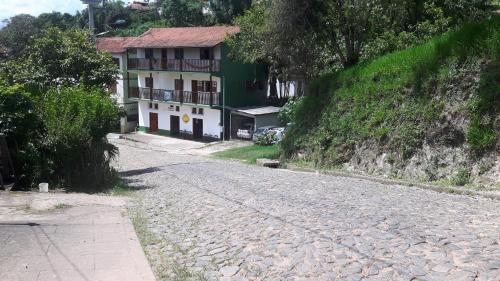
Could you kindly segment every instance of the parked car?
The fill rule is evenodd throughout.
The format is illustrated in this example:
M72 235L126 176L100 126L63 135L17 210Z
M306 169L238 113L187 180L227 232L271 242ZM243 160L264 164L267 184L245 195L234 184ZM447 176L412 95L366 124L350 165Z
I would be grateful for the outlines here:
M253 124L249 123L243 125L242 128L238 129L237 133L237 137L239 138L246 139L252 139L253 133Z
M286 131L285 127L276 127L269 130L268 134L273 134L274 136L274 143L278 143L282 141L285 135Z
M253 134L252 140L255 141L256 141L261 137L267 134L271 129L275 128L275 126L265 126L257 129Z

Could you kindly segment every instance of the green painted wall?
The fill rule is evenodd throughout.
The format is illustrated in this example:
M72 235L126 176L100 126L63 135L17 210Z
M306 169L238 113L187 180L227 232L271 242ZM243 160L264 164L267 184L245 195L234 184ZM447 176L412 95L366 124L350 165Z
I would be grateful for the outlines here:
M264 105L267 93L267 89L268 71L266 65L252 64L246 64L239 62L233 61L228 58L229 49L226 44L221 44L221 72L215 75L223 78L222 87L223 85L225 96L225 105L229 107L237 107L257 105ZM254 82L259 80L264 82L264 90L247 91L246 86L246 82L249 81ZM221 106L222 104L222 97L221 99Z

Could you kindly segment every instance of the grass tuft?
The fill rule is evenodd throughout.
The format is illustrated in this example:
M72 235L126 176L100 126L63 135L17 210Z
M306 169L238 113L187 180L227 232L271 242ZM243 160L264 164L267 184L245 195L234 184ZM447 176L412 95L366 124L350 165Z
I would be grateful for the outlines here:
M243 161L251 164L255 164L257 159L262 158L275 159L279 158L280 154L280 149L278 145L265 146L255 145L248 146L235 148L234 148L219 152L214 153L213 156L224 159L234 159Z

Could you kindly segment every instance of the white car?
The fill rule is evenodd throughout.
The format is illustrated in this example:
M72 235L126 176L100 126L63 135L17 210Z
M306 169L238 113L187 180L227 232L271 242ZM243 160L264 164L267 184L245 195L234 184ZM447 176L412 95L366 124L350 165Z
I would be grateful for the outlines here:
M238 129L237 133L237 137L239 138L246 139L252 139L253 133L253 124L244 124L242 128Z

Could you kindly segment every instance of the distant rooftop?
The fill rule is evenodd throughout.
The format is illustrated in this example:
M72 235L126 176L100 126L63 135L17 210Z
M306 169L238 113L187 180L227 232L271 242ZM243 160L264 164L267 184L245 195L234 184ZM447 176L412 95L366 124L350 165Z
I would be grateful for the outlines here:
M125 47L124 49L125 44L129 42L134 39L136 38L134 37L101 37L103 38L98 38L96 41L97 45L97 49L101 51L106 51L112 53L121 53L125 52Z
M229 26L213 26L211 27L191 27L169 28L153 28L126 44L124 48L165 48L188 47L212 47L222 43L228 34L234 34L239 32L239 27Z

